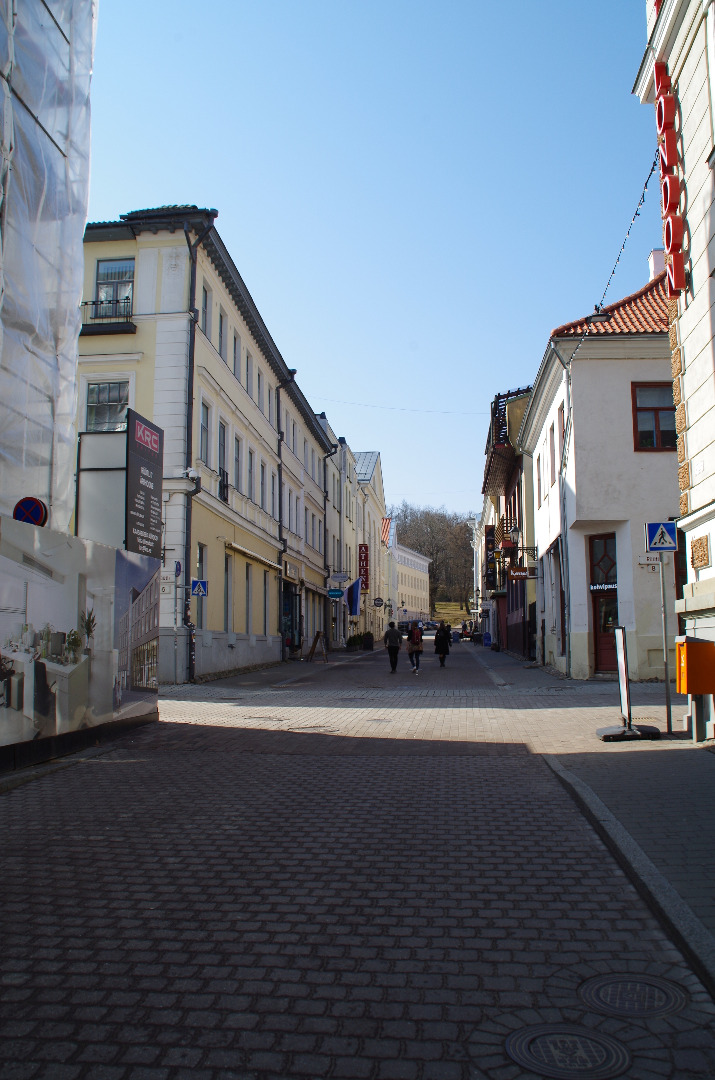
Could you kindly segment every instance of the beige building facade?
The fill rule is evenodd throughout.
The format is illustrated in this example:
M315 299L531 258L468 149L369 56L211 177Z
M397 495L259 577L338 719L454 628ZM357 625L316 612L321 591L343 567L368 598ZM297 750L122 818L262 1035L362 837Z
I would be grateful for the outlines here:
M305 639L324 627L326 601L324 463L332 445L278 350L215 227L216 212L187 205L125 214L116 222L88 224L85 235L85 274L82 333L80 337L78 431L111 432L122 429L127 405L164 429L164 551L160 622L159 681L174 682L272 662L303 649ZM193 579L208 582L208 596L187 599Z

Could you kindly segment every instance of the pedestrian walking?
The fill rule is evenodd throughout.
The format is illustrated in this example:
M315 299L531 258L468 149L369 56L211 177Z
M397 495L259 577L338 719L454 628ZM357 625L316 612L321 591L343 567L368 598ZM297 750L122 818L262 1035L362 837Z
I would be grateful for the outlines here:
M384 645L388 652L391 673L395 673L397 666L398 656L403 638L401 632L396 629L394 621L390 621L388 628L384 635Z
M449 653L450 635L442 619L435 634L435 653L439 656L440 667L444 667L446 658Z
M410 626L408 633L407 649L410 663L414 673L419 673L420 657L423 649L422 642L422 631L417 621L413 621Z

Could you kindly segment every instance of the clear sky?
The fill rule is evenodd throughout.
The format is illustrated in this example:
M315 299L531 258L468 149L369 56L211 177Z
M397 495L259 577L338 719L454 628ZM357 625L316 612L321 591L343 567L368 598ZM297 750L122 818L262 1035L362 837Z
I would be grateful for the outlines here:
M219 210L217 226L276 343L312 405L356 451L380 450L388 503L406 501L467 512L480 508L489 405L495 394L533 382L552 328L589 312L600 300L657 149L654 112L630 94L646 42L646 0L496 0L141 0L100 0L92 94L92 162L89 220L112 220L133 209L189 202ZM606 300L612 302L647 283L649 250L662 244L656 176Z

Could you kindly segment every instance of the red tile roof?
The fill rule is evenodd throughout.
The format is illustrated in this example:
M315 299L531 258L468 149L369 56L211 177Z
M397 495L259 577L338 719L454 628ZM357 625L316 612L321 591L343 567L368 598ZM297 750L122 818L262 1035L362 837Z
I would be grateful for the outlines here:
M579 337L584 335L590 323L589 337L633 333L637 334L664 333L668 331L667 301L665 282L666 275L664 271L637 292L609 306L604 307L595 317L589 316L561 326L553 330L550 337Z

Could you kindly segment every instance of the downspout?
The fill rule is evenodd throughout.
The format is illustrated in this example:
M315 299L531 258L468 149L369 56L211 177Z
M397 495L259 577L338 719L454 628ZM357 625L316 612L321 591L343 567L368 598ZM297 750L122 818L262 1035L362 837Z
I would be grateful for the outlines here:
M282 452L285 434L281 426L282 415L281 408L281 390L293 382L296 374L296 369L289 369L287 377L276 385L276 416L278 429L277 446L278 511L279 543L278 561L281 568L278 575L278 624L281 642L281 661L284 662L286 658L285 636L283 632L284 558L287 548L284 530L283 503L283 475Z
M559 473L559 494L561 526L559 542L560 554L560 568L562 587L564 591L566 619L565 635L566 639L567 673L571 678L571 606L566 505L566 469L568 461L568 449L570 441L572 426L571 387L571 363L564 361L552 338L549 344L564 370L566 386L566 408L567 414Z
M331 450L323 456L323 493L324 497L323 520L323 545L325 578L326 584L330 577L330 567L328 558L327 513L328 495L329 497L327 460L335 454L339 448L339 444L332 444ZM330 646L330 637L327 632L328 626L332 627L331 610L332 601L327 595L324 599L324 611L325 615L324 622L324 640L327 650Z
M217 212L209 210L210 222L196 238L193 242L189 239L190 227L188 221L184 222L183 229L189 253L190 265L190 283L188 308L189 320L189 338L187 388L186 438L185 466L188 475L193 466L193 418L195 367L195 339L198 314L196 307L196 286L197 252L200 245L213 227ZM195 677L195 628L191 622L190 612L192 500L199 489L198 484L196 491L187 495L185 511L184 588L185 593L183 623L189 630L187 674L189 682L193 682Z

